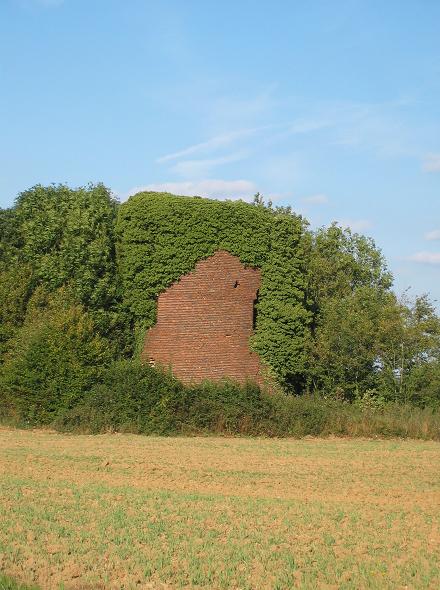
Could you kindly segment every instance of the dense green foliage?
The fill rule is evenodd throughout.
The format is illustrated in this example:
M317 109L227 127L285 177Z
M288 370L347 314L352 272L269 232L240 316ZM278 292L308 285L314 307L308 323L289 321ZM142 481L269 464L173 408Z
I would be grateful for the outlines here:
M116 212L116 203L106 188L101 185L73 190L61 185L46 188L38 186L19 195L14 211L18 222L21 242L20 254L24 260L32 265L36 282L44 284L51 292L70 281L79 302L94 309L98 309L110 305L115 296L114 223Z
M416 297L414 302L399 300L391 290L392 279L382 255L371 239L334 225L316 231L311 237L309 264L308 295L313 309L311 329L309 333L306 374L309 390L324 392L337 398L353 400L368 395L385 401L406 402L411 401L419 405L440 405L440 388L435 384L440 366L440 320L427 296ZM430 375L430 386L422 386L423 376Z
M50 293L68 284L69 290L78 302L91 311L104 332L110 330L115 320L112 316L116 306L118 288L115 260L115 239L114 232L117 204L107 189L101 185L73 190L63 185L46 187L37 186L18 195L14 208L0 212L0 267L2 291L15 286L18 295L1 298L0 317L2 321L13 321L17 326L25 319L27 302L36 288L41 287Z
M155 323L157 295L183 275L194 269L196 262L213 254L218 250L226 250L239 258L243 264L262 268L262 284L259 296L257 321L253 347L258 352L273 376L282 384L299 392L304 373L305 355L305 343L309 317L305 299L306 279L306 246L304 222L299 216L271 208L230 201L223 202L205 199L176 197L168 194L139 193L120 207L117 224L119 264L125 299L139 328L139 340L143 337L146 328L150 327Z
M84 401L58 419L56 426L62 430L87 433L99 433L115 431L145 434L217 434L278 437L311 435L388 436L440 439L440 411L429 409L422 410L409 405L387 404L377 404L374 400L366 399L351 403L315 395L291 396L283 394L265 393L252 383L242 386L227 381L219 383L204 383L189 387L183 385L170 375L149 366L130 361L123 361L110 366L101 383L95 386Z
M94 431L117 429L156 433L206 431L273 435L358 432L369 433L406 433L402 420L426 422L431 437L440 403L440 319L427 296L399 300L392 290L392 279L382 255L372 240L335 225L312 232L305 221L287 208L267 206L258 194L253 204L173 196L168 194L140 193L120 206L102 184L74 190L61 185L33 188L19 195L13 208L0 212L0 418L23 424L62 424ZM280 393L269 398L251 383L243 389L231 383L185 387L169 376L140 365L136 360L146 329L155 323L157 295L182 275L193 270L197 262L222 248L239 257L243 264L262 268L262 283L258 298L256 331L250 344L260 355L272 379L280 385ZM381 426L381 412L387 414L388 426ZM412 426L413 435L424 435Z
M0 252L0 341L2 396L1 411L12 406L22 421L33 423L49 423L60 412L70 407L90 389L105 364L125 352L127 344L127 321L118 297L118 283L116 271L114 230L117 205L107 189L101 185L73 190L62 185L46 187L37 186L19 195L13 208L0 214L1 245Z
M2 368L2 381L4 392L10 399L10 404L15 399L15 409L21 421L27 424L50 424L61 413L73 407L86 396L92 387L99 379L104 367L111 362L112 357L110 345L98 332L91 316L81 305L71 301L65 288L49 297L39 298L37 291L30 303L31 307L27 318L11 344L11 349Z

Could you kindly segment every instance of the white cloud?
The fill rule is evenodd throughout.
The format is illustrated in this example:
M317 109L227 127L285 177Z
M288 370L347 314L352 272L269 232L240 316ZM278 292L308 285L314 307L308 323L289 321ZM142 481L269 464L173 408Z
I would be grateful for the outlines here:
M185 178L192 179L207 177L214 168L225 164L242 160L248 156L248 152L244 151L240 151L227 155L221 156L217 158L192 160L184 160L175 164L171 169L171 171Z
M303 204L304 203L315 205L326 204L330 201L327 195L323 194L315 194L317 195L312 195L308 197L304 197L302 200Z
M257 191L257 187L253 182L246 180L234 180L230 181L217 179L206 179L198 181L191 181L156 183L134 188L127 193L126 198L139 192L143 191L168 192L179 195L192 196L201 196L219 199L224 199L231 198L235 199L252 200L253 196Z
M172 160L176 160L197 153L202 154L212 152L235 143L241 140L249 138L264 131L280 129L282 130L271 137L267 139L277 141L289 135L306 134L331 126L333 124L328 121L299 119L289 124L267 125L227 132L212 137L205 141L187 147L182 150L159 157L156 161L162 163Z
M230 132L215 136L204 142L198 143L176 152L165 155L157 159L158 164L171 160L179 159L195 153L207 153L215 150L219 148L227 146L243 138L251 136L268 127L254 127L256 128L244 129Z
M440 153L432 153L426 155L423 162L423 170L426 172L440 172Z
M409 259L414 262L425 264L440 265L440 252L429 252L423 251L425 252L419 252L412 255Z
M425 235L425 239L428 241L433 241L440 240L440 229L436 230L434 230L426 233Z
M361 232L371 228L372 224L370 220L364 219L357 219L359 220L351 219L344 219L339 222L339 224L344 227L349 227L352 231L357 232Z

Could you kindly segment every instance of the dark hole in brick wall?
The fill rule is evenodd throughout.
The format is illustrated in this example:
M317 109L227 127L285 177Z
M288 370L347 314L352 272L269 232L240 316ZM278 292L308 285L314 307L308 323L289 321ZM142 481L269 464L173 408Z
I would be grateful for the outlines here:
M252 325L254 332L256 328L257 318L258 313L257 306L259 298L259 290L257 290L256 295L256 299L254 299L253 304L253 321Z
M239 285L239 281L237 281L239 280L235 281L234 286L234 288L237 288Z

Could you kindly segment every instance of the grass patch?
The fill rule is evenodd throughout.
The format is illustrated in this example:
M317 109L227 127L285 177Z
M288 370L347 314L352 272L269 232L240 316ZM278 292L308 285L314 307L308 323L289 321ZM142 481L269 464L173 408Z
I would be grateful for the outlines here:
M273 589L337 587L343 590L410 588L427 589L440 587L440 516L437 508L440 497L440 444L428 441L321 439L292 440L282 439L140 437L132 435L75 436L0 429L0 552L5 572L17 579L29 579L29 571L41 588L158 588Z
M0 590L40 590L36 586L32 586L24 585L15 581L11 578L0 573Z

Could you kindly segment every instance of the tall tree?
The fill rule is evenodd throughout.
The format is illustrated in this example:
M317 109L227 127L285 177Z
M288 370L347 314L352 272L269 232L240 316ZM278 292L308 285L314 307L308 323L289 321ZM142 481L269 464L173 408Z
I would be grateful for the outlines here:
M16 200L15 213L18 221L21 243L21 253L23 260L32 266L36 284L44 284L50 292L69 282L74 290L79 302L87 307L94 309L109 307L115 296L115 257L114 228L117 204L108 190L101 184L73 190L64 185L44 187L37 186L20 194Z
M307 377L309 388L352 398L360 392L374 387L380 352L387 338L386 330L395 330L400 321L399 311L394 297L391 292L392 278L387 269L383 255L371 239L335 225L320 229L310 236L308 275L308 301L313 314L309 339Z

